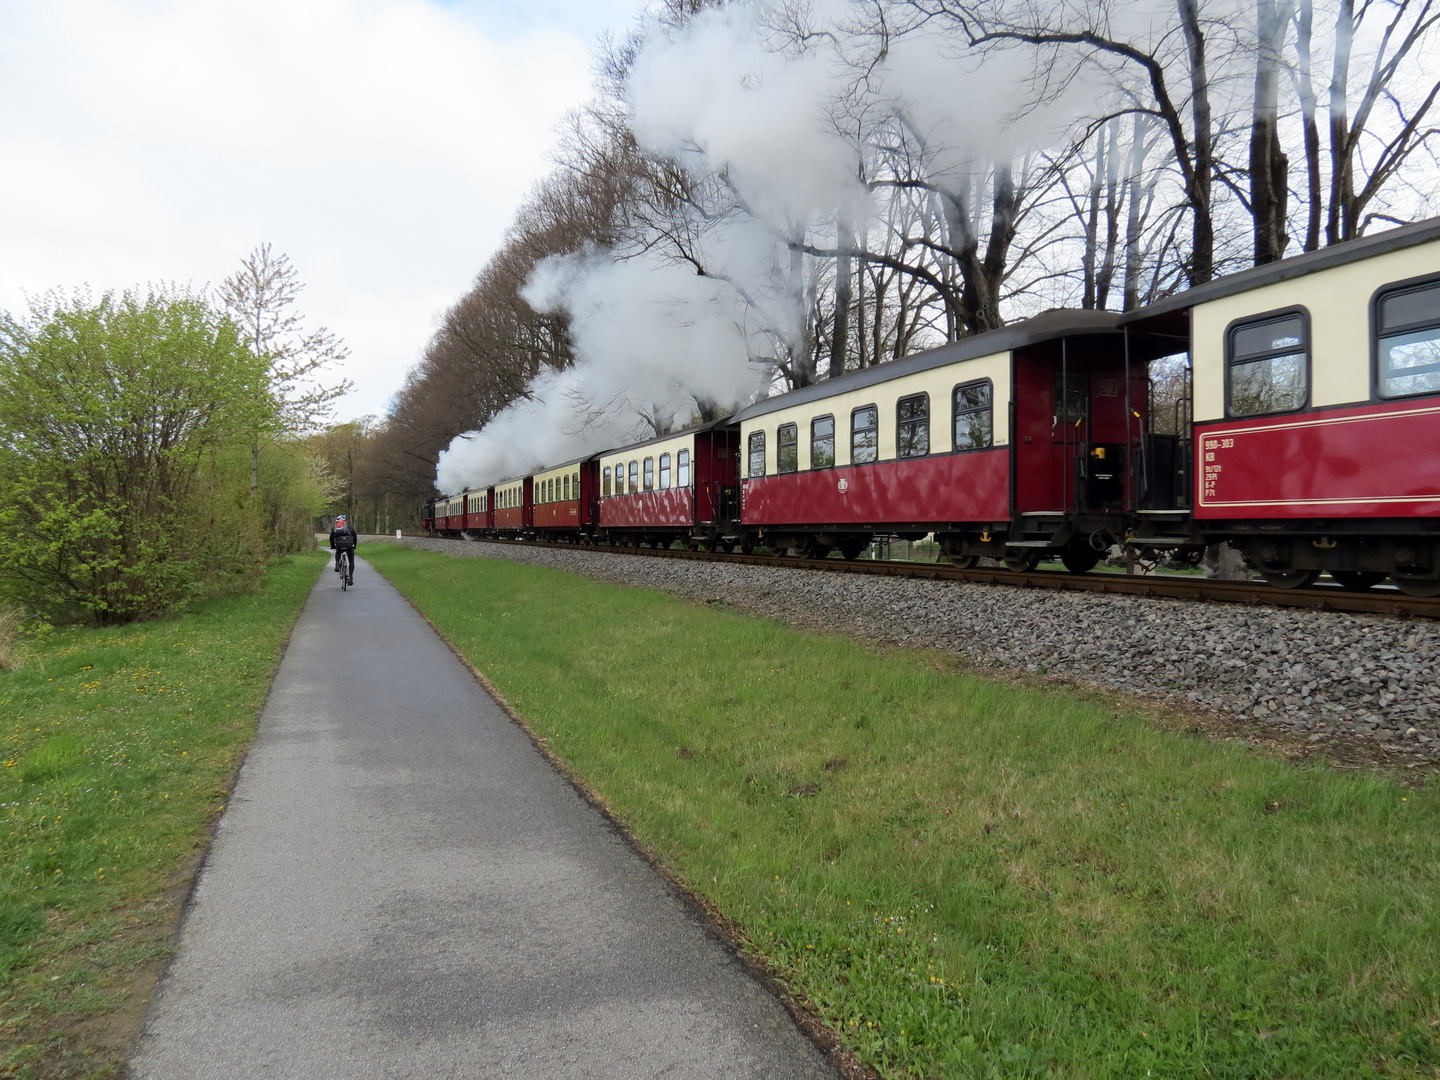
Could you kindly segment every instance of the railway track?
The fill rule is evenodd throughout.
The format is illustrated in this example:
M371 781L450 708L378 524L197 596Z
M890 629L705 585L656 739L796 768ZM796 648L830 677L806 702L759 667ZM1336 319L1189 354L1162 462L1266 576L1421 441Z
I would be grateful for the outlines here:
M1286 591L1263 583L1223 581L1178 575L1125 575L1102 573L1076 574L1060 571L1017 572L988 568L959 569L948 564L876 560L810 559L769 555L751 555L610 545L586 545L550 540L487 539L481 542L677 559L702 560L854 574L863 574L1145 597L1338 612L1388 615L1403 618L1440 619L1440 598L1415 598L1386 587L1363 592L1349 592L1337 586L1321 585Z

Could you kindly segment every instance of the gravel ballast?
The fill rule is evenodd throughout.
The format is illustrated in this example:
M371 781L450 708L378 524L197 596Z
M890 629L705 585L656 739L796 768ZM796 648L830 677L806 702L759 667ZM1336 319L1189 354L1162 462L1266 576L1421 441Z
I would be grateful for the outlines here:
M1372 616L800 570L788 568L429 538L406 538L404 546L450 554L525 562L620 585L649 587L692 600L727 603L737 609L895 644L940 649L958 654L977 667L1057 677L1152 697L1261 724L1316 743L1364 738L1411 759L1440 761L1440 623Z

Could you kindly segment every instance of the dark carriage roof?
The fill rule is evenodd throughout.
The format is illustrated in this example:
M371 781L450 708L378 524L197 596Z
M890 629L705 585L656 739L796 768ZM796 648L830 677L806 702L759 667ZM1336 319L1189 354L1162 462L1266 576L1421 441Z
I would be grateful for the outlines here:
M1156 316L1171 313L1253 289L1440 239L1440 216L1234 273L1126 313L1120 321L1123 326Z
M736 413L730 421L741 421L782 409L861 389L912 374L1063 337L1111 332L1117 329L1119 315L1113 312L1075 309L1054 309L1031 318L929 350L830 379L760 401Z
M622 453L693 434L697 434L726 426L734 422L735 417L731 416L685 428L676 430L666 434L631 443L609 448L590 455L580 460L587 460L608 455Z
M552 465L544 465L530 472L495 482L491 487L502 487L528 480L542 472L546 472L591 461L607 454L620 453L691 434L699 433L732 423L732 418L727 417L722 419L674 431L670 433L634 443L589 453L568 461ZM487 488L466 489L464 493L477 493L488 490ZM439 498L450 498L459 496L440 496Z

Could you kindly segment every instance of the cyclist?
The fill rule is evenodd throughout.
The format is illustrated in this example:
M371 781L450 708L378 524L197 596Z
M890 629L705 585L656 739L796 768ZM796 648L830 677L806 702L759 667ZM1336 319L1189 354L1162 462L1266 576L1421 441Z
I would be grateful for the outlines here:
M350 525L345 515L338 515L330 534L330 546L335 552L335 571L344 574L346 585L353 585L353 574L355 558L355 550L358 545L358 537L354 527Z

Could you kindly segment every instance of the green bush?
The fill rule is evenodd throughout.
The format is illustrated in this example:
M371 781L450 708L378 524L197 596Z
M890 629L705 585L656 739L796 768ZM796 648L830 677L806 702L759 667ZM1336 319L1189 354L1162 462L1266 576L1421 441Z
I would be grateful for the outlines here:
M0 593L48 619L117 623L171 611L219 577L254 578L267 554L264 539L246 518L256 512L237 505L232 447L248 444L271 424L277 408L268 384L266 363L245 347L232 323L195 295L164 292L107 294L100 299L48 297L34 307L27 322L0 322Z

